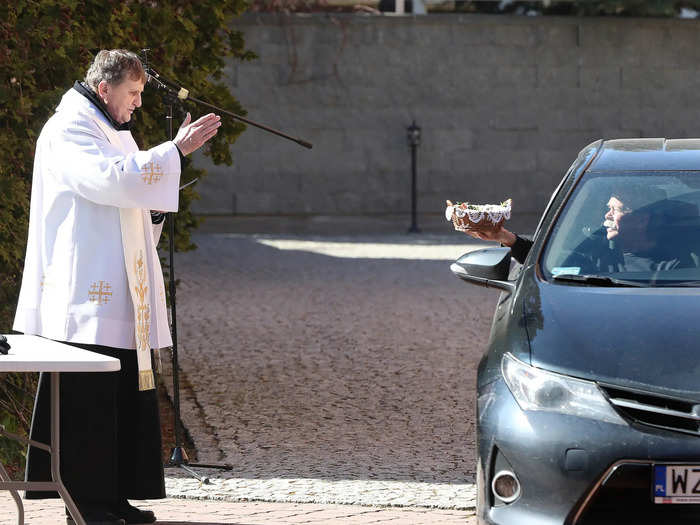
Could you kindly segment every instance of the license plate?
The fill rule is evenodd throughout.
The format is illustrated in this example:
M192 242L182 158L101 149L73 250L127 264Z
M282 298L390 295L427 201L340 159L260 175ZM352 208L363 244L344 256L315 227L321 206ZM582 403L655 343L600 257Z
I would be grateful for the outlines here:
M700 465L654 465L654 503L661 504L700 504Z

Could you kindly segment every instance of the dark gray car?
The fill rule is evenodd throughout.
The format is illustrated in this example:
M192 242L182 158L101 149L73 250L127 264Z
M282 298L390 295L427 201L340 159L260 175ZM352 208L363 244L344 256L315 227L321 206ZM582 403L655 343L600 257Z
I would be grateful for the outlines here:
M596 142L583 149L554 194L540 222L524 265L512 264L508 248L491 248L465 254L450 269L466 282L501 289L487 349L479 365L477 403L478 492L477 511L479 523L519 525L633 523L675 524L700 522L700 214L700 140L629 139Z

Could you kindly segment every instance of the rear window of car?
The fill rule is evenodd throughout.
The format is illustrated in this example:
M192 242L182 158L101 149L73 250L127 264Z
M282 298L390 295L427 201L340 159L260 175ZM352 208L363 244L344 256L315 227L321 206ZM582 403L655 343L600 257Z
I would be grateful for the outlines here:
M585 283L585 276L593 276L615 281L634 283L646 286L700 286L700 172L687 172L629 172L625 173L591 172L585 173L554 225L543 252L541 269L546 279L564 283Z

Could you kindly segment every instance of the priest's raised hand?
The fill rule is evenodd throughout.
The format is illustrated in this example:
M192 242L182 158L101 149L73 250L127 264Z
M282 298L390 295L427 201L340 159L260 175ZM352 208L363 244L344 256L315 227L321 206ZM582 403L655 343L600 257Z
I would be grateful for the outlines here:
M173 141L184 156L188 155L196 150L217 134L218 128L221 124L219 116L212 113L205 115L194 122L191 122L191 114L188 112L185 119L181 125L175 138Z

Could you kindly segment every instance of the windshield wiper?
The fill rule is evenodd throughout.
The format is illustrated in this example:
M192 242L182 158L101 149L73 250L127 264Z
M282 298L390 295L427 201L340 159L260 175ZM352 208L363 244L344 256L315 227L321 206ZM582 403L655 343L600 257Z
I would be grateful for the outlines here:
M556 281L573 282L605 287L645 287L645 284L635 281L623 280L606 276L587 274L582 275L570 274L560 274L553 277Z
M700 286L700 280L693 280L691 281L686 281L672 282L666 285L666 286L675 287L696 287Z

